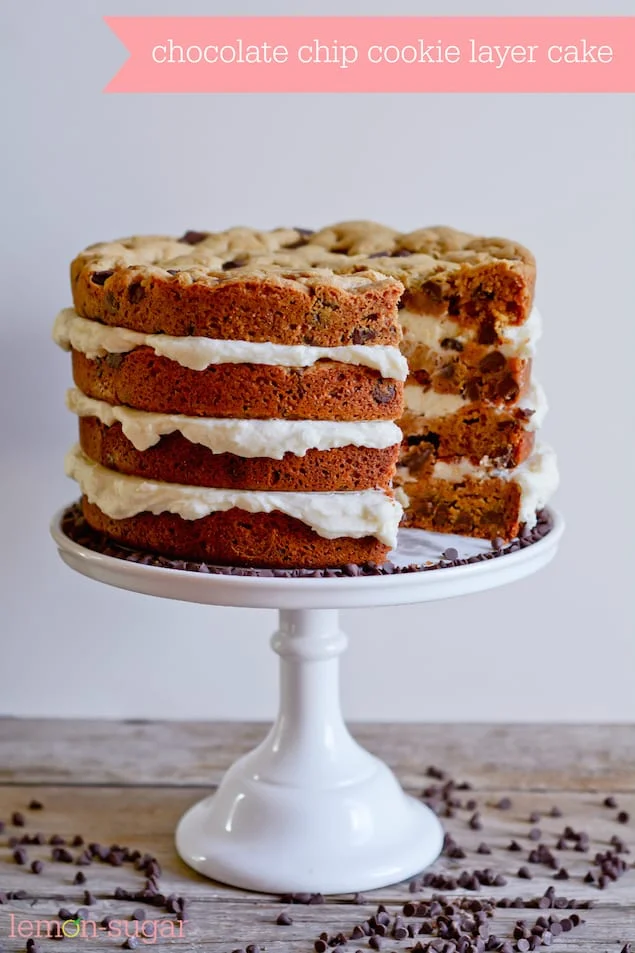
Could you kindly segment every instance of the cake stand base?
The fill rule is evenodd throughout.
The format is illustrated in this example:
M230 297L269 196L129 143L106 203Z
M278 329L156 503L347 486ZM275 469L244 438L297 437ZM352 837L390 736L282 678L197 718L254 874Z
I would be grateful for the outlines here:
M545 537L489 559L435 570L349 578L290 578L206 574L145 565L103 554L71 540L62 530L62 512L53 521L52 532L63 560L75 570L98 581L149 595L214 605L278 608L279 624L271 645L280 658L280 700L277 721L261 745L231 766L215 794L192 807L180 821L176 834L177 851L186 863L206 876L242 888L271 893L347 893L378 888L411 877L433 862L442 850L443 830L433 811L404 793L389 768L358 745L344 724L340 706L338 678L339 660L347 641L339 626L338 609L421 603L479 592L520 580L547 565L555 554L565 525L557 512ZM461 559L490 550L489 543L404 529L390 559L402 565L439 561L448 545L456 548Z
M186 863L207 876L238 887L265 892L352 892L380 887L413 876L436 859L442 849L443 831L433 811L405 794L387 766L358 745L346 729L339 706L338 656L346 648L346 638L339 629L336 609L281 610L280 626L271 643L281 658L281 698L278 719L263 744L230 767L216 794L195 805L182 819L176 833L177 850Z

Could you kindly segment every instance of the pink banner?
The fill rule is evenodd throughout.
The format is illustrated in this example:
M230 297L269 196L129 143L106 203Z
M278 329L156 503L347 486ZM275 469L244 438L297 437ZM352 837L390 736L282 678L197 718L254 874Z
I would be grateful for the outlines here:
M635 92L635 17L476 17L472 18L398 17L106 17L106 22L131 54L104 91L108 92L485 92Z

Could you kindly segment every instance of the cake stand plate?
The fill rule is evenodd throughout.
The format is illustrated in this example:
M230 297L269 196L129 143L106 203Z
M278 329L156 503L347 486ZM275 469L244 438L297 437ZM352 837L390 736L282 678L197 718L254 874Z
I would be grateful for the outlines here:
M288 578L205 574L144 565L101 554L74 542L61 529L61 511L52 522L52 533L62 559L74 570L106 584L150 595L212 605L279 609L279 623L270 643L280 658L280 702L277 720L263 743L230 767L215 794L194 805L182 818L176 832L177 851L186 863L207 877L242 888L270 893L305 892L340 893L374 889L412 877L433 862L442 850L443 832L436 815L422 803L404 793L388 766L359 746L345 727L339 701L339 658L348 641L339 626L338 609L419 603L477 592L522 579L548 564L555 554L563 531L563 519L555 512L551 532L530 546L480 562L426 571L355 577ZM414 530L402 530L391 561L398 566L437 560L448 547L456 548L461 559L490 550L489 543Z

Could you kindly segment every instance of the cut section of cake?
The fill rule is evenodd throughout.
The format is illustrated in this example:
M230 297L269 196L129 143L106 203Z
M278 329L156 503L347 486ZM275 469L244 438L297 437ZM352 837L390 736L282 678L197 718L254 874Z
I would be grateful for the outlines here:
M85 290L55 320L54 339L72 354L75 387L67 396L67 405L79 418L79 444L67 455L66 470L80 484L84 517L93 528L126 545L175 557L242 566L319 568L354 563L382 563L395 542L402 511L391 488L402 435L394 420L401 415L407 364L398 347L401 335L396 306L403 288L396 280L368 270L352 276L336 276L332 272L238 273L233 269L205 275L201 288L184 265L188 242L132 240L141 261L148 261L147 245L173 256L130 269L126 254L90 255L83 269L73 267L74 287ZM95 289L86 292L92 267Z

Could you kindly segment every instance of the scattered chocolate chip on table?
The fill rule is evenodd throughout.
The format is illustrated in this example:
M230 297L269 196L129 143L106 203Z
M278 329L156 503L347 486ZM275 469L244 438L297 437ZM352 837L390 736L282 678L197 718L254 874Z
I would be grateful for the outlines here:
M201 787L213 788L236 757L252 748L267 730L265 725L59 721L0 719L0 947L33 953L49 948L47 937L36 933L38 921L50 922L51 935L63 936L66 953L94 948L93 934L110 948L204 949L213 953L310 953L334 949L469 953L491 950L508 953L546 948L579 953L631 950L635 935L635 726L359 725L353 731L361 743L389 763L407 790L433 806L447 831L443 855L433 866L408 882L376 891L333 897L298 892L275 897L252 894L204 880L179 861L174 848L174 827L186 808L201 797Z

